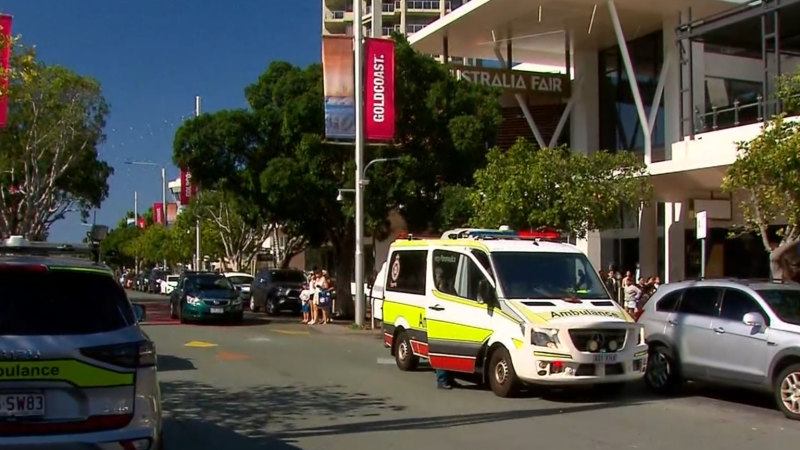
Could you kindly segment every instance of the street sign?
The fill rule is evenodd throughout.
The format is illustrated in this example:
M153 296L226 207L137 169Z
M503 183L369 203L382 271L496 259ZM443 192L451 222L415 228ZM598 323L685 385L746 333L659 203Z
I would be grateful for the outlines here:
M707 238L707 211L700 211L696 213L696 238L699 240Z

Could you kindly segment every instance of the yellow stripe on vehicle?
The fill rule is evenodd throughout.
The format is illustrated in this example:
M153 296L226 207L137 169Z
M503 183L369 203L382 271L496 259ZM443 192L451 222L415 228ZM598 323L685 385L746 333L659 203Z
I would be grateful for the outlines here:
M397 240L391 243L391 247L427 247L429 241L423 240Z
M108 269L85 267L61 266L48 266L48 270L59 271L69 271L76 272L95 273L107 275L111 275L113 273Z
M480 309L486 311L488 307L484 304L477 303L476 301L465 299L449 294L443 293L437 290L432 290L432 295L439 299L457 303L467 306ZM510 321L517 325L520 325L520 320L513 317L499 308L494 308L492 313Z
M409 324L412 329L425 330L425 308L418 306L387 299L383 300L383 321L388 324L395 325L400 318L404 318Z
M515 300L514 301L510 301L523 316L527 319L529 323L534 324L544 324L548 323L548 319L540 315L533 312L525 305L521 301Z
M0 382L9 381L64 381L79 387L87 388L132 385L134 384L134 373L123 373L91 365L87 363L75 360L45 360L43 361L16 361L0 362Z
M553 353L549 352L534 351L534 356L541 357L550 358L571 359L572 359L572 356L568 354Z
M483 243L478 241L472 240L442 240L433 242L434 245L439 245L447 247L459 246L464 247L472 248L482 250L488 253L490 252L489 248Z
M512 341L517 349L521 349L523 347L524 343L522 340L516 339L512 339Z
M641 351L634 354L634 357L640 357L644 356L648 354L648 350L643 350L645 351Z
M433 334L429 326L428 332L428 338L432 340L449 340L473 343L482 343L492 335L493 331L488 329L438 320L428 319L429 322L436 322Z

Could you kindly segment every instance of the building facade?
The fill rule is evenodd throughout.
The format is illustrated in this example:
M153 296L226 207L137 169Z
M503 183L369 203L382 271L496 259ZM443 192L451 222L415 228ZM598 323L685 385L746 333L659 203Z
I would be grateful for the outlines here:
M367 36L374 36L373 30L381 30L381 36L389 36L396 32L409 36L419 31L427 25L458 8L471 0L363 0L362 4L363 18L362 22ZM352 35L354 18L353 9L354 0L322 0L322 27L323 35Z
M504 82L514 76L523 78L565 75L569 88L561 97L536 97L507 86L502 102L524 119L527 134L542 146L562 142L578 152L631 150L639 155L648 167L655 197L650 207L637 211L621 211L618 228L594 232L580 244L598 268L611 266L673 281L694 277L700 274L700 249L695 230L695 212L707 211L708 219L706 276L769 276L767 260L760 238L747 234L732 239L729 232L741 223L740 199L721 191L722 178L737 156L737 142L757 136L765 119L782 110L775 98L777 76L797 71L800 53L800 0L676 0L668 2L649 2L642 0L542 0L535 2L520 0L473 0L443 16L408 38L413 46L423 53L446 56L444 60L493 68L499 76L472 77L475 82Z

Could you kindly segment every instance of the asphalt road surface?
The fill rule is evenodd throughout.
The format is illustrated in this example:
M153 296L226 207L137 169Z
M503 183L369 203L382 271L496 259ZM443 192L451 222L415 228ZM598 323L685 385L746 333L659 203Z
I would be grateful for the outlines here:
M533 448L618 450L625 449L703 450L756 448L763 450L795 448L800 439L800 423L787 420L774 408L770 397L738 391L691 387L679 398L664 399L651 396L636 384L621 395L602 395L590 389L576 389L502 400L488 391L467 383L460 389L447 391L437 390L432 371L399 372L377 333L354 331L341 325L303 326L294 317L270 321L263 315L248 315L244 326L180 325L167 320L165 297L132 295L134 301L147 300L149 321L144 328L156 342L165 413L165 449L343 449L529 449Z

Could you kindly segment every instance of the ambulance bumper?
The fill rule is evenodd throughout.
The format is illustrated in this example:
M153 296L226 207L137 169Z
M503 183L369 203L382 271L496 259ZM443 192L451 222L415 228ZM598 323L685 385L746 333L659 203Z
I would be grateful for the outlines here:
M534 352L534 357L516 373L523 382L530 384L563 385L575 385L629 382L639 380L644 377L647 364L647 345L640 345L631 350L613 354L593 353L579 353L575 355L567 355L551 354L547 352Z

